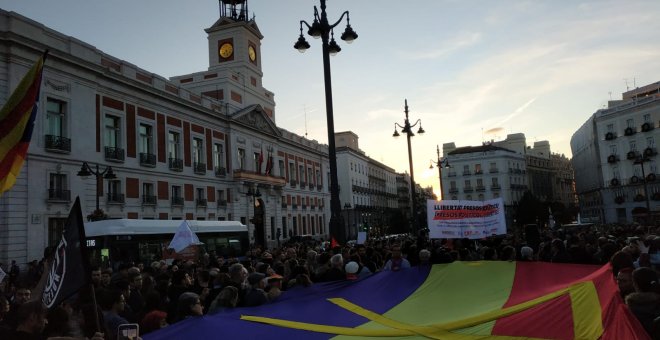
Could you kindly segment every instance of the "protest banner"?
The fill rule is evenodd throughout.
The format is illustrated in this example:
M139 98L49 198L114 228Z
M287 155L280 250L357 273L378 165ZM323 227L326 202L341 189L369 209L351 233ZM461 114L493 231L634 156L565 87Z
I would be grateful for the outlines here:
M492 199L494 200L478 201L444 200L443 201L427 200L427 215L430 238L461 238L478 239L490 236L506 234L506 226L504 210L504 206L502 198Z

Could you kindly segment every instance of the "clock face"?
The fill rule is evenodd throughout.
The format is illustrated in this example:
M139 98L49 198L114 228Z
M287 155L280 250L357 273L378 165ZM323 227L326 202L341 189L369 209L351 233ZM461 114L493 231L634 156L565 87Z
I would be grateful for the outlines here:
M254 62L256 59L256 52L253 46L249 46L248 51L249 56L250 60Z
M219 53L222 58L229 58L233 53L233 46L229 43L225 43L223 44L222 44L219 50Z

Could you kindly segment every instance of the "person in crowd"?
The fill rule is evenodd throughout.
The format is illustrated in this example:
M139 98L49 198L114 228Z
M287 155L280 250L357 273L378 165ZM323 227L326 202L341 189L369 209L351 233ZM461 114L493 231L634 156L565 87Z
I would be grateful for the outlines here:
M17 284L20 273L20 268L18 265L15 260L12 260L10 268L8 275L8 280L9 284Z
M563 240L556 238L551 241L551 252L552 256L551 258L551 262L556 263L569 263L571 262L569 253L567 252L566 247Z
M619 270L617 275L616 280L620 293L621 297L625 300L628 295L636 291L633 282L632 271L633 273L633 268L627 267Z
M95 289L97 289L101 288L102 271L100 267L96 267L92 268L91 273L91 279Z
M16 312L16 319L17 325L11 334L7 339L34 340L46 339L44 335L42 334L47 324L47 309L40 300L36 300L22 303Z
M131 271L128 275L129 290L128 297L126 301L127 304L136 315L141 315L145 305L145 300L143 296L141 291L143 280L142 276L139 272Z
M268 297L266 293L263 289L265 286L264 284L265 274L257 272L255 272L248 275L248 282L250 286L245 295L244 304L245 307L251 307L258 306L264 304L268 302Z
M357 280L359 279L358 274L360 267L358 263L354 261L349 261L345 266L346 280L353 281Z
M108 268L104 269L103 269L101 273L101 287L106 289L110 288L110 286L112 275L112 269Z
M159 310L154 310L147 313L141 321L139 325L140 325L140 334L143 335L150 333L157 330L168 326L167 320L167 313Z
M109 339L117 339L118 325L129 323L128 320L119 315L124 311L126 305L126 301L121 291L117 289L112 289L104 292L101 303L101 307L103 311L103 315L104 325Z
M5 319L10 328L14 329L17 325L17 315L16 311L24 304L31 300L31 291L26 285L21 285L15 290L13 298L10 304L10 312L6 315Z
M407 259L403 258L400 244L394 244L391 249L391 258L387 261L383 267L383 270L390 271L398 271L402 269L411 268L410 264Z
M653 334L654 330L654 320L660 316L660 285L658 282L658 274L653 269L645 267L636 268L632 273L633 283L636 292L628 294L625 300L630 309L640 322L649 334Z
M169 305L167 310L168 318L167 322L171 324L177 321L178 313L179 297L183 294L192 290L192 279L186 271L182 270L178 270L173 272L172 277L172 285L168 289Z
M248 270L240 263L236 263L229 266L228 272L230 279L227 283L228 286L234 286L238 291L239 296L238 299L238 305L240 306L244 305L244 301L246 292L249 287L247 283L248 274Z
M520 256L520 261L527 262L534 261L534 249L528 246L524 246L520 248L520 252L521 258Z
M616 251L612 256L610 260L610 264L611 264L614 277L617 277L619 271L625 268L629 268L633 269L635 268L633 259L630 253L623 251Z
M423 249L419 251L419 256L418 254L419 260L419 266L423 266L427 267L432 265L431 262L431 253L430 251L426 249Z
M225 286L220 292L211 304L208 311L209 314L213 314L236 307L238 302L239 292L237 288L233 286Z
M329 269L326 270L319 278L319 282L327 282L334 281L345 280L345 275L343 261L343 257L341 253L332 256L329 261L330 265Z
M176 317L176 322L178 322L189 318L203 315L203 308L202 302L198 294L191 292L184 292L179 296L177 300Z
M0 295L0 334L3 334L3 331L6 331L12 328L10 326L7 322L6 317L10 310L10 304L8 300L2 295Z

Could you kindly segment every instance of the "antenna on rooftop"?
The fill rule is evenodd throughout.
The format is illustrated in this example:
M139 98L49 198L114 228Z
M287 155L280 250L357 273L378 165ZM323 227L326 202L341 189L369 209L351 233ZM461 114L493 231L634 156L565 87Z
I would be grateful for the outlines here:
M304 114L305 130L305 137L306 139L308 135L307 124L307 114L306 105L304 105L303 108Z
M607 92L609 93L609 97L611 101L612 99L612 92L611 91Z
M626 91L629 91L628 79L626 78L623 79L626 85Z

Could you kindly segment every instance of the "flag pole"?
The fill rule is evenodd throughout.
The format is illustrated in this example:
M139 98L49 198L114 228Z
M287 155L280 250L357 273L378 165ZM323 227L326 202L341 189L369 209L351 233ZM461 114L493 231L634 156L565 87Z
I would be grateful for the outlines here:
M92 282L88 283L90 284L92 298L94 309L95 323L97 332L101 332L100 322L98 314L98 308L95 290L94 284Z

